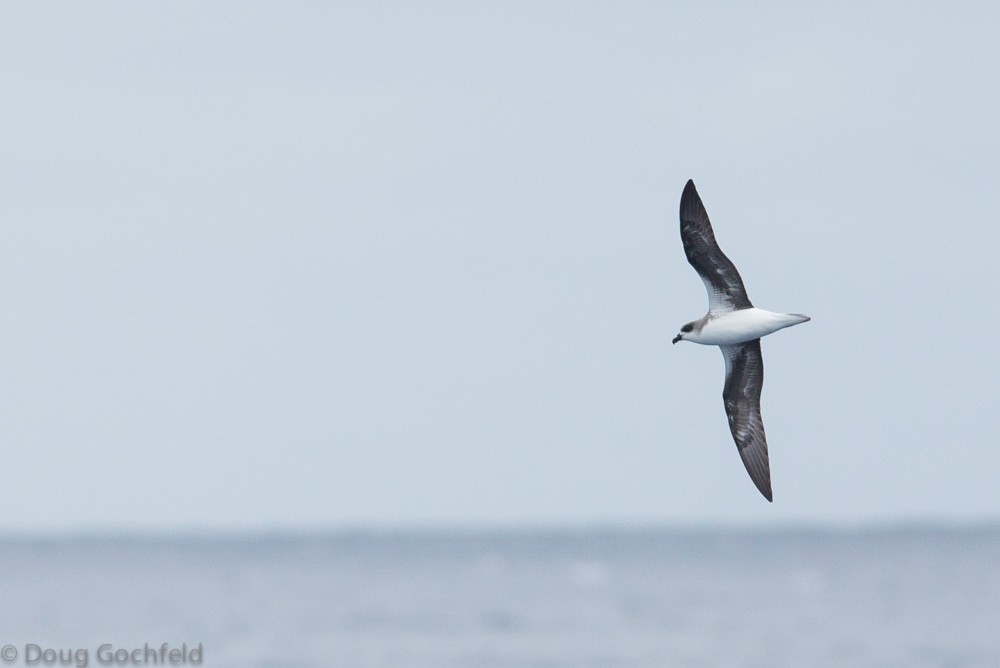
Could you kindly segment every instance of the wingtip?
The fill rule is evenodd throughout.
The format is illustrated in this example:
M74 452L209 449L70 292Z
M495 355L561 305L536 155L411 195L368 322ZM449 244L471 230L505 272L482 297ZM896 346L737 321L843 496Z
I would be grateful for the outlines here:
M686 217L694 216L703 211L703 206L693 180L689 179L684 188L680 200L680 213L682 220Z
M752 475L751 477L759 492L763 495L766 500L773 503L773 496L769 476L765 479L758 479Z
M768 502L773 502L773 498L769 465L767 461L765 452L765 457L762 463L744 459L744 464L753 484ZM741 451L741 455L745 451Z

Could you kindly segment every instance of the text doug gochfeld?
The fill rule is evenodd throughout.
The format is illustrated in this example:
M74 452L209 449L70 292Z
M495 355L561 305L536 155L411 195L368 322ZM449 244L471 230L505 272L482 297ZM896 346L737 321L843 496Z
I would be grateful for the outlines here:
M95 664L102 666L193 666L201 665L203 661L203 648L202 643L190 646L186 643L173 647L166 643L154 647L145 642L141 647L133 648L117 647L109 643L98 646L94 652ZM65 648L53 649L30 643L24 646L23 660L25 666L74 666L78 668L86 668L90 662L90 650L86 648L69 649ZM9 664L14 656L4 655L4 662Z

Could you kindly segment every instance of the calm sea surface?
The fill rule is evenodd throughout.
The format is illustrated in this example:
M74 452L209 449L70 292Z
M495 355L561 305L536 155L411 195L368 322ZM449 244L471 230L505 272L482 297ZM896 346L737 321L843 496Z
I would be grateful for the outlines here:
M899 529L865 531L705 532L676 530L375 533L241 537L87 537L67 539L0 538L0 665L200 665L216 667L325 667L797 666L1000 666L1000 529Z

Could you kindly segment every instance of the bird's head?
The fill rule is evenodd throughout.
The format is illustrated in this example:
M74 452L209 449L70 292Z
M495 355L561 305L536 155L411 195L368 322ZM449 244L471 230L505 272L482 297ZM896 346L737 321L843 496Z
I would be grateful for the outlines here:
M675 344L679 341L684 340L684 335L689 333L693 331L695 323L691 322L686 324L681 328L680 332L672 341L673 344Z

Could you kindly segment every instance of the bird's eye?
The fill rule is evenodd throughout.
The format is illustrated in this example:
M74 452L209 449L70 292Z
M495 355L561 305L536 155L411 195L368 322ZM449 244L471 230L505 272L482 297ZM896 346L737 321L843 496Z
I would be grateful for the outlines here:
M691 329L693 328L691 324L687 324L682 327L681 331L684 333L687 333L693 330Z

